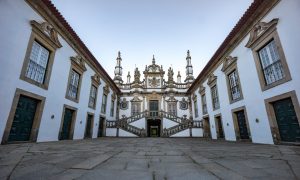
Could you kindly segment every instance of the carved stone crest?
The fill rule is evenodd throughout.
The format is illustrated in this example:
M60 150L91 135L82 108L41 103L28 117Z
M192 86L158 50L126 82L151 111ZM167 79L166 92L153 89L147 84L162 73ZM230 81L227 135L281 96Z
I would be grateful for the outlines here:
M224 71L222 72L227 71L225 70L237 61L237 57L227 56L229 57L225 57L222 69L220 70Z
M156 79L156 77L151 78L153 79L149 79L149 86L152 87L158 87L160 83L160 79Z
M245 46L245 47L250 48L259 37L260 37L266 32L270 29L271 29L275 28L277 24L279 19L277 18L274 19L267 23L265 22L258 22L251 31L250 33L250 37L249 40Z
M49 37L49 38L56 46L58 48L62 47L62 46L58 39L58 35L55 29L47 22L38 23L37 21L33 20L31 20L30 23L31 24L33 28L37 29L42 33L48 37Z
M180 109L185 110L189 109L188 108L188 101L185 100L185 98L181 98L183 99L180 101Z
M124 110L128 109L128 101L126 101L126 98L122 98L124 99L120 102L120 109Z

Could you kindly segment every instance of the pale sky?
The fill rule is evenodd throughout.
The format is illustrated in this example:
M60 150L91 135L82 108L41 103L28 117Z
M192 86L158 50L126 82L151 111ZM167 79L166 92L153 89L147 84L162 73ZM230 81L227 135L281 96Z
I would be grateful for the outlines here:
M154 54L156 59L156 63L163 66L166 73L168 68L172 65L174 72L174 79L176 79L177 71L181 71L182 81L185 79L186 51L190 50L195 79L206 64L247 9L254 0L51 0L89 49L112 78L114 77L114 69L116 62L117 52L121 51L122 57L123 77L124 83L129 70L133 80L133 71L136 65L140 71L144 71L146 65L150 65L152 61L152 55Z

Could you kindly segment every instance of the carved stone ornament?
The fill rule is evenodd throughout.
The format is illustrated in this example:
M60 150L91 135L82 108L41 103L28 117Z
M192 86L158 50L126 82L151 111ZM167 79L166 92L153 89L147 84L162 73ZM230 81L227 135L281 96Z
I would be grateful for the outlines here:
M103 93L107 95L109 94L110 90L109 89L109 85L107 83L103 88Z
M54 28L47 22L38 23L37 21L33 20L31 20L30 23L31 24L33 28L38 30L48 37L49 37L49 38L57 48L63 47L62 46L58 39L58 34Z
M111 95L111 99L114 100L116 99L116 94L114 93Z
M126 101L126 98L122 98L124 99L120 102L120 109L125 110L129 109L128 108L128 103L130 102Z
M216 81L217 77L217 75L216 77L213 73L209 75L207 84L210 85Z
M170 96L169 99L166 99L167 102L177 102L179 100L176 100L174 96Z
M141 102L142 100L137 97L139 96L134 96L134 98L130 101L133 102Z
M188 101L184 100L186 99L184 98L183 97L181 101L179 101L180 105L180 109L183 110L187 110L188 108Z
M205 93L205 87L201 84L199 88L199 92L201 95Z
M82 72L86 71L87 70L85 66L85 61L83 57L78 55L74 57L72 57L74 56L70 57L72 65L76 67L78 67L76 68Z
M158 75L163 76L165 72L163 71L163 67L158 65L155 63L155 58L153 54L152 64L148 66L145 67L145 71L142 73L146 74L144 75L147 76L151 74L160 74Z
M156 77L151 78L153 79L149 79L149 86L152 87L158 87L160 84L160 79L156 79Z
M227 68L231 66L231 65L236 63L237 59L237 57L227 56L229 57L225 57L223 64L223 66L221 70L224 72L225 72Z
M249 40L245 46L245 47L250 48L256 40L260 37L266 32L270 29L271 29L275 28L277 24L279 19L277 18L274 19L267 23L265 22L258 22L253 28L250 32L250 36Z
M140 70L139 72L138 68L136 68L134 74L134 81L135 83L139 83L140 81Z
M91 79L94 85L95 84L97 86L99 86L101 84L101 80L99 75L98 74L94 74L94 76L91 76Z
M174 73L172 68L170 67L168 70L168 81L169 83L174 81L173 77Z
M193 101L195 101L197 99L197 95L194 93L192 96Z

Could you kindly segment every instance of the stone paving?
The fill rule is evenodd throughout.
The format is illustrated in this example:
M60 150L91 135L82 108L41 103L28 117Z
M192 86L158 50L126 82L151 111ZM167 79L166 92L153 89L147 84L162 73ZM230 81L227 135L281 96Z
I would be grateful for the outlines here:
M211 141L198 138L98 138L100 139L86 140L66 141L43 143L34 143L3 145L0 146L0 179L53 179L57 180L62 179L91 179L112 180L116 179L129 180L174 180L225 179L300 179L300 146L268 145L263 145L247 143L240 143L220 141Z

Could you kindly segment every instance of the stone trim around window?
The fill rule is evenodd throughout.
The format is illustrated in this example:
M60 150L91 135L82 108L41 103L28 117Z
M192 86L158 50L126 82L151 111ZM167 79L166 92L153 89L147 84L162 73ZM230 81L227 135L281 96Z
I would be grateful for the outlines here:
M106 96L107 95L110 93L110 89L108 83L106 83L106 84L103 88L103 92Z
M55 29L48 23L47 22L39 23L33 20L30 23L32 27L32 30L28 44L20 76L20 80L21 79L29 83L44 89L47 90L48 88L52 70L56 49L61 48L62 46L59 41L58 39L58 35ZM44 82L42 83L37 82L25 76L28 66L30 59L29 59L31 54L32 48L34 41L38 42L41 45L46 48L49 52L48 63L47 62L46 72L44 76Z
M199 94L201 95L205 94L205 90L206 88L201 84L199 88Z
M212 91L210 92L211 96L212 104L213 111L220 109L219 93L217 83L217 76L213 75L215 74L210 74L208 78L208 80L207 84L210 88L211 91L213 87L216 86L218 100L219 106L218 108L215 107L213 101L213 96Z
M265 22L261 22L257 23L250 33L250 37L248 42L246 45L247 48L251 48L252 50L257 72L259 77L259 81L261 86L262 91L264 91L284 83L289 81L292 79L289 70L287 63L281 43L279 37L276 27L277 24L279 20L280 19L276 18L267 23ZM285 76L285 77L280 80L279 80L268 85L267 86L265 78L264 76L262 67L258 52L258 51L266 45L273 39L276 45L282 66Z
M252 142L252 139L250 127L248 118L246 108L245 106L242 106L231 110L232 114L233 121L234 127L236 138L237 140L241 140L240 137L240 133L238 124L237 115L235 113L240 111L244 111L245 118L247 129L248 134L249 138L249 141ZM248 140L244 140L242 141L246 141Z
M74 111L74 113L72 117L72 121L70 130L69 135L69 139L72 140L73 138L75 126L76 123L74 122L76 122L77 112L78 109L74 107L64 104L61 118L61 122L59 131L58 136L58 140L60 140L60 138L63 126L64 120L65 109L69 109Z
M97 104L98 88L99 87L101 83L100 76L97 74L93 75L95 76L91 76L91 85L89 97L88 107L94 109L95 111ZM93 107L89 105L91 95L92 87L95 86L96 88L95 102Z
M37 108L36 109L36 113L33 122L30 136L29 141L32 142L36 142L39 130L41 119L43 112L45 102L46 98L44 97L30 92L17 88L13 99L11 109L7 120L6 125L2 139L2 140L1 144L5 144L8 143L9 133L10 135L11 126L12 126L15 114L19 100L20 96L25 96L38 100Z
M76 55L78 56L72 57L70 57L71 63L70 69L69 72L69 76L67 86L65 98L75 102L77 103L79 102L81 86L82 82L83 73L87 70L85 66L85 59L84 61L83 57ZM68 92L71 79L72 71L72 70L76 71L80 76L79 80L78 89L77 95L75 99L71 97L68 96Z
M294 108L298 120L299 126L300 124L300 107L299 103L295 90L289 92L275 96L264 100L269 122L274 144L280 144L281 140L281 139L277 122L273 106L272 104L273 102L288 98L291 98Z
M225 58L224 61L222 69L221 69L224 73L226 77L227 90L230 104L234 103L243 99L243 95L242 90L241 83L238 70L237 67L237 57L236 57L229 56ZM240 97L236 99L233 99L231 92L231 88L228 75L230 74L235 71L236 71L238 79L240 93Z

